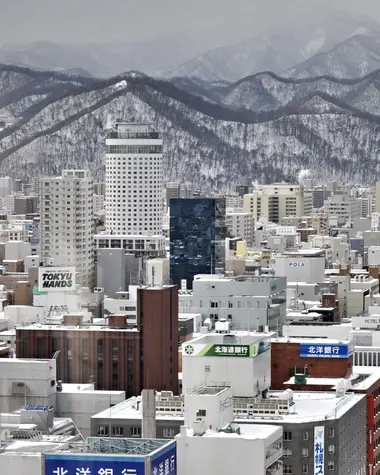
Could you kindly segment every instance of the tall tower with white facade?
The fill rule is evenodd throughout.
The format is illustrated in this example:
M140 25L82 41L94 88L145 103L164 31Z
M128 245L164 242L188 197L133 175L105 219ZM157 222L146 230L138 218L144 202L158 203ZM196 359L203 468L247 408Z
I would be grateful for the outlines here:
M77 280L82 286L91 287L93 283L94 273L94 263L93 240L94 231L93 212L93 188L91 176L89 170L64 170L61 177L50 177L42 178L40 184L41 222L40 226L41 232L41 256L44 264L51 264L55 266L72 266L76 268Z
M158 133L152 130L150 124L140 123L117 122L114 129L106 140L106 191L105 200L106 222L106 233L121 235L132 235L157 236L162 234L162 192L163 188L162 151L163 142Z

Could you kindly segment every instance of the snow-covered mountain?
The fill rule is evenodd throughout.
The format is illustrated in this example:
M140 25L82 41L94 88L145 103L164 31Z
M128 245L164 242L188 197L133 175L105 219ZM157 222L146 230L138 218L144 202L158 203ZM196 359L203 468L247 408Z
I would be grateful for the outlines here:
M295 78L310 78L325 75L333 76L339 78L356 78L361 77L375 70L380 68L380 36L355 35L327 52L317 54L282 74L285 76Z
M265 72L250 76L231 84L202 83L198 80L173 79L173 83L193 94L198 95L207 101L240 110L248 110L258 112L273 112L285 108L297 108L312 97L319 96L329 97L328 103L333 104L338 104L345 108L354 107L364 113L380 114L380 70L377 70L361 78L351 79L345 79L328 76L320 76L309 78L296 79L283 77L270 72Z
M264 35L260 35L231 46L215 49L200 55L177 68L166 73L165 77L195 77L209 81L225 80L230 81L236 81L243 77L262 71L271 71L279 73L292 68L301 63L299 73L297 67L294 73L297 77L303 77L301 71L306 68L312 70L313 66L314 56L332 49L351 38L360 35L368 38L366 42L358 40L357 46L350 43L336 52L337 57L330 55L330 62L338 63L338 72L340 77L356 77L377 68L371 62L377 62L378 53L371 59L371 51L378 49L380 38L380 25L373 21L366 18L352 16L346 13L328 11L318 16L310 16L308 20L295 16L292 21L286 22L278 29ZM323 70L321 65L319 74L334 74L332 63L330 69ZM343 65L339 63L339 52L343 55L342 61ZM302 63L310 58L310 62L303 67ZM364 61L359 57L364 51ZM347 58L351 53L355 53L352 58ZM358 66L354 67L354 62L358 60ZM370 38L375 38L372 45ZM305 76L318 75L310 73ZM350 65L342 66L349 61ZM315 68L318 69L318 59Z
M238 95L226 105L217 98L209 98L210 93L217 94L204 87L204 94L194 93L168 81L154 79L142 74L132 73L102 81L53 73L42 73L19 68L2 66L0 70L0 173L27 178L34 176L57 174L65 167L89 167L97 179L103 174L104 143L109 118L151 122L163 134L164 142L166 176L168 180L192 181L195 176L199 185L222 191L230 189L244 178L262 181L293 180L299 169L305 167L324 177L339 174L343 180L371 183L380 176L380 115L376 105L371 109L372 97L368 101L366 95L370 89L375 96L378 78L375 74L360 83L347 85L344 81L312 93L313 89L295 92L295 85L288 79L289 90L273 76L262 75L270 95L276 102L273 108L256 108L253 100L249 109L240 108ZM1 116L12 117L13 123L1 123ZM200 91L202 83L196 83ZM351 103L346 102L349 95Z

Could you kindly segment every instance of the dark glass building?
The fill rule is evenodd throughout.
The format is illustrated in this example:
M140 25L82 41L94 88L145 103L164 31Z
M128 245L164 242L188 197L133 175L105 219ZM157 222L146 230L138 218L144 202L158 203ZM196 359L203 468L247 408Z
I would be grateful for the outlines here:
M170 204L170 274L172 283L180 286L182 278L187 280L187 288L191 289L194 275L201 274L213 274L224 270L224 250L226 233L225 216L226 209L224 198L191 198L189 199L171 199Z

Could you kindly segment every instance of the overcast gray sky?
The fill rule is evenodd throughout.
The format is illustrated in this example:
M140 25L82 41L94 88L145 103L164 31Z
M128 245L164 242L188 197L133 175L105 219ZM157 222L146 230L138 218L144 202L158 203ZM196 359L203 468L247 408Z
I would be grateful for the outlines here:
M261 26L269 21L280 20L285 14L291 15L299 11L300 7L309 11L313 8L324 9L334 4L337 8L360 12L380 21L380 0L102 0L0 0L0 44L29 42L36 40L48 40L60 42L77 42L121 40L136 41L181 31L192 33L198 29L212 28L233 21L231 28L238 28L239 22L255 24Z

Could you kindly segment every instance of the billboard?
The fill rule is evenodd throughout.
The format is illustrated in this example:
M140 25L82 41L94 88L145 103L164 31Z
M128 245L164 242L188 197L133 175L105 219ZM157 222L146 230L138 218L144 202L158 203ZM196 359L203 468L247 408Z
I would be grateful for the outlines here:
M40 292L49 291L71 291L75 290L76 286L75 277L75 267L40 267L38 274L38 289Z
M186 344L188 343L183 344L183 349L182 354L188 356L199 356L216 357L220 356L227 357L252 358L270 349L270 345L269 341L261 341L256 343L247 345L235 344Z
M353 346L352 342L348 344L300 344L300 357L319 358L330 358L341 359L350 357L353 353Z
M151 460L151 475L176 475L177 471L176 445L175 440L169 447L167 445L162 449L159 450L156 454L152 455Z
M103 454L96 455L88 454L45 454L44 458L45 470L45 475L145 475L145 457L122 456Z
M314 475L324 475L325 472L324 467L324 436L325 430L324 426L315 426L314 429Z

